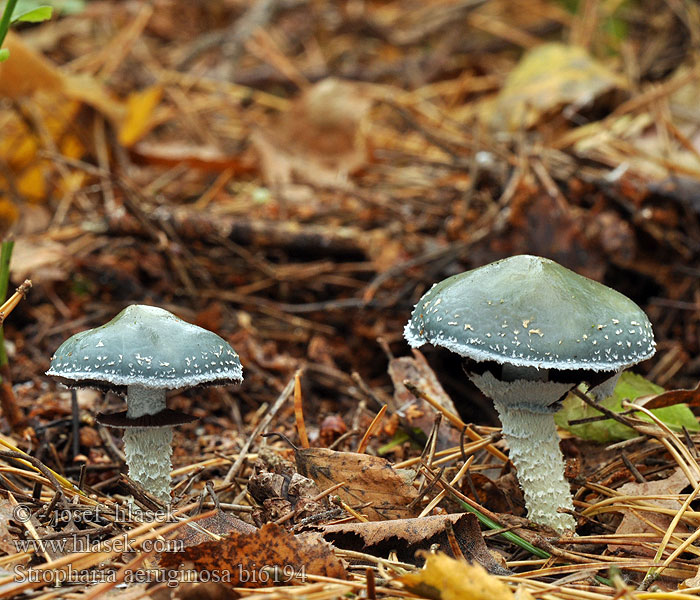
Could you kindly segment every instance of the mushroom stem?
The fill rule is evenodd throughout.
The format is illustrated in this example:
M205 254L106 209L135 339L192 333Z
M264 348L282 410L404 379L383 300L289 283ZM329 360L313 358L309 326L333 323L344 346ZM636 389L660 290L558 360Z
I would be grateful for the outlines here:
M567 530L575 530L575 520L570 514L556 512L558 508L574 510L570 487L564 476L565 466L551 407L574 385L564 383L522 380L500 381L487 371L482 374L471 373L470 378L481 391L492 399L500 418L504 435L510 450L509 456L516 468L518 479L524 494L529 517L532 521L548 526L561 533Z
M170 493L170 478L173 430L169 425L164 427L131 427L126 429L123 437L126 460L129 470L129 477L140 484L144 489L164 502L169 504L171 500ZM129 385L127 389L127 417L132 418L155 414L166 408L166 393L164 389L149 388L139 385Z
M554 421L551 412L535 412L525 409L513 409L499 402L494 402L502 424L502 429L509 446L509 456L516 468L518 479L523 490L529 518L534 522L549 526L560 533L566 530L575 530L575 521L571 515L557 512L558 508L574 509L569 485L564 476L564 462Z

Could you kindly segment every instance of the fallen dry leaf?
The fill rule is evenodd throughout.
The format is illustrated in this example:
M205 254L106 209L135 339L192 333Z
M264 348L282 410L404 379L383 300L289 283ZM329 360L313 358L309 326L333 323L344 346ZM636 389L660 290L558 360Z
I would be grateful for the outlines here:
M488 549L483 538L476 516L471 513L430 516L412 519L400 519L388 522L349 523L322 526L318 528L325 538L340 548L365 552L379 556L386 556L390 550L396 551L399 560L413 562L417 550L428 550L433 544L437 544L442 552L449 553L450 549L446 531L447 522L451 523L458 543L465 557L480 564L490 573L503 575L510 572L493 555Z
M346 484L334 493L351 506L370 504L359 511L371 521L399 519L417 515L418 510L408 506L419 494L411 483L415 474L412 470L393 468L390 462L382 458L364 454L334 451L323 448L311 448L295 450L296 463L299 473L314 480L320 489L324 490L341 482Z
M506 584L487 572L481 565L468 563L453 559L442 553L426 554L426 565L420 571L402 576L398 580L414 593L430 598L436 598L442 600L462 600L466 598L470 600L513 600L514 594L510 587Z
M64 244L47 239L33 238L18 238L15 243L12 256L11 271L14 281L21 281L29 277L36 283L45 283L53 281L64 281L68 278L69 256Z
M21 36L9 30L3 44L5 48L9 49L12 59L0 63L0 95L15 99L30 95L39 90L54 92L61 91L64 87L64 74L50 61L23 42Z
M305 182L324 186L346 186L348 175L366 163L367 154L361 125L373 101L359 84L334 78L326 78L305 91L271 127L256 127L251 136L251 141L259 153L263 175L268 185L273 187L291 183L295 174Z
M206 572L210 581L220 581L236 587L265 587L301 581L309 574L345 579L347 575L342 562L334 555L332 547L318 533L306 533L295 535L275 523L269 523L253 533L232 533L219 541L209 541L187 547L183 551L162 554L161 566L166 569L184 568Z
M538 46L526 53L515 68L510 72L492 108L493 112L490 116L490 122L493 128L512 130L531 127L546 113L565 105L583 107L605 92L618 88L625 88L624 80L606 67L593 59L584 48L557 43L549 43Z
M680 584L679 588L682 589L693 588L700 587L700 568L698 568L698 571L694 577L686 579Z
M514 470L509 471L498 475L497 479L493 480L482 473L476 472L471 474L472 481L478 493L480 504L497 513L506 513L525 516L524 498ZM470 488L463 480L462 485L462 492L473 498Z
M681 469L677 468L670 477L661 480L638 483L626 483L616 491L624 495L647 496L679 494L689 483L687 478ZM617 535L626 534L658 533L657 529L646 523L636 516L628 509L622 509L623 519L616 531ZM674 516L659 513L639 507L634 511L665 532ZM656 550L636 544L622 545L614 545L610 544L607 548L611 551L624 551L636 556L655 556ZM677 511L682 504L681 500L649 498L644 502L657 506ZM693 529L681 521L675 530L681 534L689 533Z
M695 389L684 389L670 390L651 397L649 399L639 398L635 402L649 409L653 409L666 407L678 404L685 404L689 406L700 406L700 383Z
M216 509L213 514L202 518L195 521L196 527L186 525L179 529L173 539L183 540L185 547L193 546L213 540L211 536L200 530L203 529L218 536L225 536L232 532L243 534L250 534L258 531L254 526L247 523L236 517L229 515L220 509Z
M180 141L176 142L159 142L141 141L130 148L132 154L141 161L149 164L167 167L171 167L181 164L198 169L217 172L231 169L233 173L250 173L253 169L253 164L247 164L239 155L229 155L214 147L203 145L191 145Z
M127 114L121 125L118 135L119 142L127 148L132 146L146 135L154 127L153 113L155 109L161 101L163 94L163 87L159 85L154 85L133 93L127 98L126 104Z
M431 432L437 411L426 401L417 397L407 389L403 382L407 379L422 391L436 400L438 404L451 413L458 414L457 410L452 400L444 390L432 369L420 351L413 349L413 357L407 357L391 358L388 367L388 371L394 386L393 398L389 402L391 411L399 415L406 425L411 428L418 428L427 435ZM439 432L437 449L440 450L460 444L460 432L443 422Z
M98 81L86 75L67 74L51 61L25 43L21 36L9 31L3 45L10 50L12 60L0 63L0 95L15 99L27 97L39 92L55 95L58 100L73 99L89 104L115 123L119 122L124 116L124 108L120 102L112 97Z

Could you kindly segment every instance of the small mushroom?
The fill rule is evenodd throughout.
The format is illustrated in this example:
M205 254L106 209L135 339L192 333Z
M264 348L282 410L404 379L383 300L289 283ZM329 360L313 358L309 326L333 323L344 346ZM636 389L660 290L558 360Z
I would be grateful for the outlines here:
M225 384L242 381L242 368L238 355L226 341L214 333L186 322L164 309L142 305L130 305L105 325L75 334L64 342L54 354L47 374L70 387L91 387L126 394L127 410L121 413L97 415L98 422L106 426L125 428L124 449L130 477L163 502L170 503L170 480L173 426L193 421L194 417L166 408L166 390L204 385Z
M656 352L653 332L646 314L632 301L617 291L575 273L548 259L521 254L448 278L432 287L418 302L403 334L411 347L420 347L426 342L446 348L466 358L469 377L482 392L494 401L526 501L529 517L560 532L575 529L575 521L570 514L557 512L558 508L574 509L570 489L564 477L564 463L553 418L559 402L574 385L587 381L601 396L609 391L623 369L651 357Z

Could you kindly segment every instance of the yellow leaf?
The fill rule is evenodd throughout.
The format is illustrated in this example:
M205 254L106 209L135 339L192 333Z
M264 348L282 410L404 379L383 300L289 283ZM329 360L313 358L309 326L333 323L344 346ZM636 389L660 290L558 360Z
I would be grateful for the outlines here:
M60 146L61 154L67 157L77 159L81 158L83 156L85 149L79 138L76 135L68 133L62 138Z
M74 122L82 106L80 102L73 100L67 100L62 96L54 95L48 96L41 94L37 102L42 124L53 140L58 140L65 130Z
M47 194L46 183L44 173L47 165L40 163L34 163L25 169L21 175L16 179L16 187L19 194L28 200L33 201L45 200Z
M508 586L494 576L489 574L482 566L455 560L442 553L436 554L426 554L426 563L423 569L417 572L402 576L399 580L411 590L416 593L440 600L462 600L466 598L470 600L514 600L514 594Z
M29 163L35 157L38 147L36 140L24 127L18 127L16 122L2 128L3 134L0 138L0 156L8 162L15 169L23 166Z
M154 126L153 113L162 98L163 90L161 86L156 85L131 94L127 100L127 115L119 130L118 136L120 143L126 147L130 147L144 137Z
M16 206L8 199L0 196L0 240L3 240L11 226L16 222L19 217L19 212Z
M61 179L58 185L58 194L64 195L73 194L83 186L86 178L86 173L77 171L67 175Z
M547 112L568 104L585 105L605 92L615 88L624 88L626 84L622 78L592 58L584 48L557 43L547 43L528 51L508 76L496 100L490 120L492 125L497 128L512 130L531 127Z

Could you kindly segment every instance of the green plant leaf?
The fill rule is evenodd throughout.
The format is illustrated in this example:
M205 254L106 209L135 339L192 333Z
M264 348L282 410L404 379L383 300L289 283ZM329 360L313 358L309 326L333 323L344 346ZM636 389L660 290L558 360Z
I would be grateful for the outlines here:
M14 14L27 12L42 6L51 6L58 14L63 15L76 14L85 10L85 0L18 0ZM0 0L0 9L4 8L6 2Z
M9 59L10 55L10 51L6 48L2 48L1 50L0 48L0 62L3 62Z
M49 6L40 6L20 14L12 17L11 21L12 23L21 22L30 22L35 23L48 20L52 17L53 8Z
M610 419L570 426L569 421L599 416L601 413L586 404L572 393L563 402L562 409L555 414L555 421L557 425L583 439L603 443L629 439L638 435L634 430ZM634 400L642 396L662 393L664 389L640 376L631 372L624 372L619 379L612 396L601 401L602 405L616 413L624 412L622 405L622 399ZM671 406L652 410L653 414L672 429L678 430L684 426L691 431L700 431L700 423L685 403ZM650 423L649 418L641 413L636 413L635 417Z

